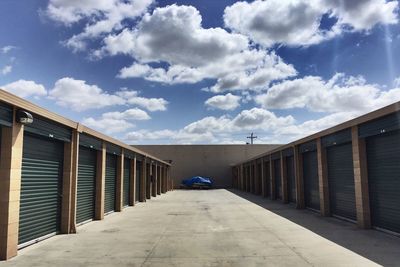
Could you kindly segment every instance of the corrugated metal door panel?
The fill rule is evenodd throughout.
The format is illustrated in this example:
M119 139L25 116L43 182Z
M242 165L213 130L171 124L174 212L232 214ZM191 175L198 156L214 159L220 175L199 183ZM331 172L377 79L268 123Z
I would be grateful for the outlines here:
M370 197L371 217L373 226L400 233L400 147L400 131L396 131L391 133L375 136L376 137L367 138L367 153L368 175L368 180Z
M354 183L354 174L352 152L352 143L347 143L345 144L329 147L327 149L328 180L329 188L330 208L332 214L355 220L356 220L355 188Z
M286 158L287 175L288 189L288 198L289 202L296 202L296 192L295 183L294 164L294 157L292 156L290 156Z
M105 213L107 213L115 210L116 187L116 156L115 156L111 154L107 154L106 159L106 163L105 184L105 202L104 209Z
M79 149L78 179L77 188L77 205L76 218L77 224L94 218L95 204L95 192L96 174L97 154L96 150L80 146Z
M302 154L303 158L303 168L304 190L305 202L305 206L316 210L320 210L319 184L318 177L318 169L317 154L316 150L311 152L307 152Z
M61 191L63 163L63 143L52 140L48 140L26 134L24 137L22 166L21 187L19 233L19 239L18 243L22 244L59 231L61 202Z
M28 132L46 137L52 138L65 142L70 142L72 137L72 129L43 117L33 114L33 122L34 123L25 125L24 129L27 133Z
M123 204L124 206L128 206L129 204L130 184L130 165L131 161L129 159L125 159L124 162L124 176L123 193L124 191L123 198Z
M264 175L265 179L264 188L266 189L264 189L266 193L266 197L269 197L270 195L270 170L269 161L265 162L264 163Z
M135 194L135 201L139 201L140 193L141 193L140 188L141 171L141 166L142 162L138 161L136 161L136 175Z
M13 125L12 124L13 114L13 107L1 102L0 103L0 125L9 126Z
M281 174L281 170L280 159L272 161L274 162L274 172L275 178L274 176L275 182L275 186L276 198L278 199L282 199L282 191Z

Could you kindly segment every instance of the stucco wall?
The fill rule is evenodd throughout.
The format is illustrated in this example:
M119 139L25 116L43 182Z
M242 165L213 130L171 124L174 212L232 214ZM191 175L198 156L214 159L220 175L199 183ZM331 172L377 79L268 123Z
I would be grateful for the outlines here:
M173 164L171 173L175 186L179 185L182 179L188 178L197 175L209 177L213 178L216 187L231 188L232 175L231 166L234 164L245 160L263 153L275 148L280 145L134 145L138 148L164 160L172 160Z

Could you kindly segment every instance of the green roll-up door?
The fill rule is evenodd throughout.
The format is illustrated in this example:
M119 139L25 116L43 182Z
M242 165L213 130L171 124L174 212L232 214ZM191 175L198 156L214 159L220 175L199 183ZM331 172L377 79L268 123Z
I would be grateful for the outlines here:
M281 174L281 166L279 158L278 160L273 160L274 168L275 190L275 194L277 199L282 199L282 191Z
M97 152L96 150L80 146L79 149L78 177L77 190L77 199L76 222L81 223L85 221L91 220L94 218L95 206L95 194L96 172Z
M296 188L295 181L294 162L294 157L292 156L288 156L290 157L286 157L287 178L288 188L288 201L291 202L296 202Z
M130 159L125 159L124 162L124 172L123 191L123 204L124 206L128 206L129 205L130 187L131 183L130 182L130 166L131 162Z
M107 154L106 157L106 163L105 184L105 201L104 210L106 214L115 210L116 188L116 171L117 161L116 156L111 154Z
M140 196L141 192L140 182L141 176L141 170L142 162L140 161L136 161L136 176L135 193L135 200L136 202L139 201Z
M369 194L372 226L400 233L400 131L394 131L392 132L372 137L366 139L367 151L368 179Z
M266 197L269 197L270 195L270 182L271 184L270 175L270 163L269 161L265 161L264 164L264 174L265 178L264 189L266 193Z
M0 127L1 125L6 126L12 126L13 114L13 107L1 102L0 103Z
M332 214L353 220L356 220L355 188L354 183L354 174L352 152L352 143L346 143L340 145L332 146L327 148L327 161L330 207Z
M59 231L60 224L61 202L61 192L63 165L63 159L64 143L28 134L24 134L21 184L19 231L19 244L23 244L27 242L36 240L47 235L54 234Z
M304 189L305 203L306 207L317 210L320 210L319 184L318 177L318 172L317 151L311 151L310 152L306 152L302 154L303 158L303 169Z

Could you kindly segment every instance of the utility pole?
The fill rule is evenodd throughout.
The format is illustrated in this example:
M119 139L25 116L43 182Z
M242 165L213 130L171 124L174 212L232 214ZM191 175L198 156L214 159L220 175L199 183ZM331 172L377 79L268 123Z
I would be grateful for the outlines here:
M246 137L249 139L251 139L251 143L253 146L253 139L256 139L258 137L253 135L255 134L252 132L250 136Z

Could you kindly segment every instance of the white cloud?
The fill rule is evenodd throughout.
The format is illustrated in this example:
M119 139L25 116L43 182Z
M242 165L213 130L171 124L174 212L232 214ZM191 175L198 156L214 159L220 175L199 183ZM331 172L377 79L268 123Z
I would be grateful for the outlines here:
M134 105L144 108L152 112L155 111L166 111L167 109L168 101L162 98L149 98L141 97L137 91L129 91L123 90L116 93L118 96L122 97L126 100L127 104Z
M119 96L110 94L104 91L96 85L90 85L86 83L86 81L81 80L77 80L69 77L65 77L55 82L54 88L49 91L49 97L54 100L55 100L57 104L64 107L68 107L72 109L77 111L81 111L89 109L96 109L116 105L120 105L125 104L125 100Z
M82 124L107 134L114 134L124 132L135 126L135 125L123 119L105 118L96 119L91 117L82 120Z
M125 121L133 120L148 120L152 118L143 110L136 108L132 108L134 109L129 109L122 112L109 112L102 114L102 116L104 119L127 120Z
M395 79L394 79L393 83L395 87L400 87L400 77L399 77Z
M241 98L240 96L233 95L229 93L225 95L220 95L214 96L210 98L205 101L205 105L211 108L214 108L224 110L233 110L240 106L240 102Z
M134 20L144 14L153 2L153 0L82 0L78 1L62 0L50 0L45 13L48 17L55 21L60 22L66 25L70 25L85 20L87 23L83 30L66 41L65 40L65 45L69 47L75 51L84 50L86 47L87 40L98 37L104 34L109 33L115 30L119 30L123 28L124 20Z
M7 46L1 47L0 50L3 54L5 54L11 51L12 50L17 48L17 47L9 45Z
M353 31L360 31L369 30L377 24L394 24L398 22L397 13L398 1L374 0L353 0L349 1L337 0L288 0L284 1L276 0L269 0L267 1L257 0L252 2L238 2L226 8L224 14L224 21L226 26L235 32L243 34L250 37L254 41L267 47L270 47L276 44L280 44L292 46L305 46L319 43L323 41L334 37L349 29ZM336 23L329 29L322 29L321 24L321 20L324 15L336 19Z
M22 79L17 81L1 86L1 88L22 98L33 97L45 96L47 93L45 87L41 84L36 83L32 81L22 80Z
M280 109L303 108L316 112L364 112L384 106L400 100L400 88L394 88L387 91L382 91L376 84L367 84L363 77L347 77L343 74L337 74L328 81L324 81L321 77L309 76L297 79L285 81L274 85L269 89L267 93L256 96L255 101L263 107L269 109Z
M287 64L277 55L264 50L259 50L251 46L247 37L240 34L231 33L221 28L203 28L201 24L202 18L198 10L190 6L182 6L173 5L160 8L156 8L152 14L147 13L134 29L124 29L120 34L112 34L104 39L104 47L94 52L94 56L99 57L122 54L132 57L135 61L131 66L122 68L117 77L122 78L132 78L141 77L147 80L157 82L169 84L184 83L196 83L205 79L214 79L218 82L208 90L215 92L221 92L227 90L258 89L265 87L273 80L283 79L297 74L293 66ZM161 63L167 63L162 67L152 67L150 63Z
M7 65L5 66L1 69L1 73L4 75L5 75L11 72L12 71L12 67L11 65Z

